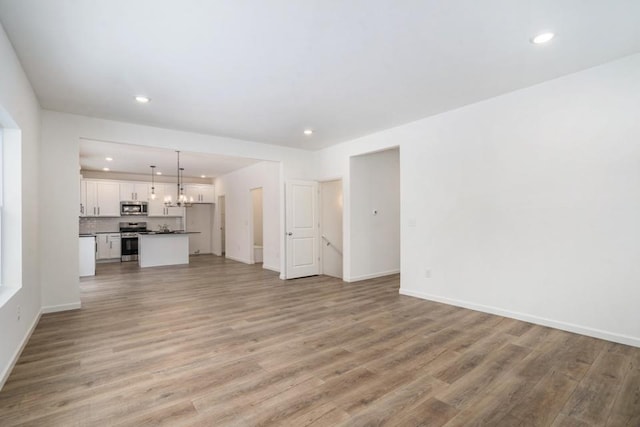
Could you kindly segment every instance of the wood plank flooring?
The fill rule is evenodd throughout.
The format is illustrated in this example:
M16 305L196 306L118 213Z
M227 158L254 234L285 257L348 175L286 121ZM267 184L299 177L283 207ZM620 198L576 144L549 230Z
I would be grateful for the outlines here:
M133 263L98 265L98 276L81 279L82 310L44 315L0 395L0 426L223 426L228 425L353 426L386 425L411 426L640 426L640 349L624 346L509 319L399 295L398 275L350 284L322 276L283 282L276 273L213 256L193 257L189 266L140 269Z

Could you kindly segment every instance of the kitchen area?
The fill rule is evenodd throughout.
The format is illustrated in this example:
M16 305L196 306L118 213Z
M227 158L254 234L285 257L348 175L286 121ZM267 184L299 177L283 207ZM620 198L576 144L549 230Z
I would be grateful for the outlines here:
M177 159L175 176L164 176L162 182L155 182L161 173L154 164L149 166L151 173L147 175L126 173L127 180L102 178L106 176L124 176L80 169L79 184L80 199L79 210L79 241L80 277L96 275L96 264L117 262L135 263L141 268L166 265L188 264L190 255L208 254L212 252L212 231L215 190L213 184L198 182L185 182L184 169L180 165L180 152L175 152ZM190 181L203 181L207 178L194 179Z

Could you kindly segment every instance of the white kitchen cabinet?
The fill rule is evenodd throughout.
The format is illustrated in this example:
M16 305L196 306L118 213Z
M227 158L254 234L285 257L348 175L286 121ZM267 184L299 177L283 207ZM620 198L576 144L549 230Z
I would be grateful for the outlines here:
M183 207L167 207L167 212L166 216L173 217L184 217L185 212L185 208Z
M111 245L110 250L110 254L111 258L121 258L121 237L119 233L117 234L110 234L109 240L110 240Z
M185 208L181 207L169 207L165 206L163 202L159 202L157 201L149 201L149 217L183 217Z
M79 210L79 217L83 217L87 216L86 184L82 179L80 175L79 184L80 201Z
M215 193L213 185L199 184L185 184L184 191L188 201L195 203L214 203Z
M155 189L156 199L151 199L150 197L148 207L149 212L148 217L177 217L184 216L184 208L176 207L166 207L164 203L165 197L170 196L175 203L177 192L177 186L172 184L155 184Z
M118 217L120 214L119 183L110 181L95 181L85 180L84 184L85 202L86 206L85 211L87 216Z
M149 184L145 182L120 182L119 187L120 201L148 201L149 193Z
M97 260L118 259L121 257L121 238L120 233L102 233L96 235L97 249Z
M164 204L163 199L159 197L156 192L157 196L155 200L150 199L148 205L148 216L151 217L165 216L166 208Z
M165 210L164 200L165 194L165 185L156 183L154 186L154 191L152 195L151 185L149 183L148 189L149 195L148 212L148 216L152 217L157 216L164 216ZM152 198L153 195L154 193L156 198Z

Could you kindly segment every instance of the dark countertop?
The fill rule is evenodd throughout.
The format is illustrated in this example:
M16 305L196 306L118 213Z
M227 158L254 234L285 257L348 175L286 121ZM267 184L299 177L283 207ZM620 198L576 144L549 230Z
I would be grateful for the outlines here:
M144 232L137 232L137 234L146 235L161 235L184 234L198 234L202 232L192 231L175 230L177 231L165 232L150 231ZM84 233L79 233L79 237L95 237L99 234L120 234L120 231L112 231L110 232L106 232Z
M164 232L148 231L150 232L140 232L137 234L144 235L171 235L192 234L198 234L202 232L191 232L179 230L178 231Z

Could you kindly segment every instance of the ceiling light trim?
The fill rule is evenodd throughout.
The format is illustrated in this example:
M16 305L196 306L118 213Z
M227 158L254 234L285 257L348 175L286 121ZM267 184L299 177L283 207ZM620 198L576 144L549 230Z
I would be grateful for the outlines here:
M546 32L542 32L531 38L531 43L538 45L545 44L549 42L555 38L555 34L554 33L549 31L544 31Z

